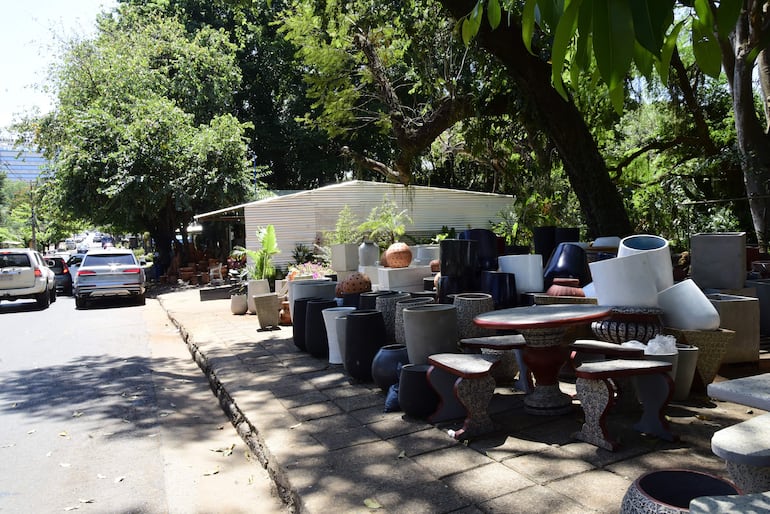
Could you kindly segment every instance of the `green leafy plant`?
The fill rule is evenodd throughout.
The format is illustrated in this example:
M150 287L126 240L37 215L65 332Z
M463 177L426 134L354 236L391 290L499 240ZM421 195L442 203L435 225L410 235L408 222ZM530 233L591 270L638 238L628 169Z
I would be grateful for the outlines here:
M249 261L243 270L241 276L242 279L260 280L273 277L275 274L275 268L272 261L272 256L280 252L280 250L277 245L275 230L273 225L268 225L257 230L257 239L261 246L259 250L250 250L243 247L235 247L230 256L239 259L245 256Z
M456 231L454 228L450 228L446 226L442 226L441 231L434 236L431 240L431 243L436 244L440 243L443 239L452 239L456 238Z
M406 223L412 224L412 220L406 209L399 211L398 206L395 201L385 196L381 204L372 208L366 221L357 226L359 230L367 235L368 239L372 240L384 249L394 243L406 233Z
M334 230L326 233L324 239L327 245L360 243L362 238L362 234L359 228L359 222L351 208L346 204L339 213Z
M301 264L314 261L314 254L313 249L306 245L302 243L297 243L292 253L292 257L295 264Z

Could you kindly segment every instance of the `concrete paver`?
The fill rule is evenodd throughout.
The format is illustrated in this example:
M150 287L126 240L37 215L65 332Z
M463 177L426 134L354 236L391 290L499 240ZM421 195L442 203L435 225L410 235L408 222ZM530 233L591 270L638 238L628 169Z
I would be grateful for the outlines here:
M667 411L673 432L681 436L678 442L662 441L636 433L631 427L637 419L635 413L621 412L610 416L611 431L619 436L622 447L613 453L576 440L571 436L581 427L582 412L577 401L571 414L552 418L527 415L522 409L523 394L498 387L490 412L502 430L463 444L448 437L447 430L461 427L461 420L434 425L404 417L401 412L383 413L384 393L372 384L352 383L341 368L297 350L291 339L291 326L278 331L259 332L256 317L231 315L228 300L200 301L197 289L160 295L161 305L181 331L197 364L207 375L220 404L251 449L267 469L291 512L459 512L541 512L556 513L617 512L629 483L646 471L668 468L687 468L727 476L723 462L710 452L710 437L715 431L764 412L693 395L687 402L672 403ZM759 366L736 370L748 374L766 370L762 359ZM574 392L574 383L567 380L562 384L565 392Z

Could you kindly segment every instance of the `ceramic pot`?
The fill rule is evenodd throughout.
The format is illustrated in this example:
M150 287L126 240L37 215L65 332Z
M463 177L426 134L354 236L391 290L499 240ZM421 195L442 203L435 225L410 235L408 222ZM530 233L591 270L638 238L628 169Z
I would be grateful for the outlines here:
M368 310L375 310L377 297L385 295L391 295L398 294L398 291L383 290L378 291L372 291L366 292L361 294L359 298L359 309Z
M697 347L683 344L677 344L678 354L677 369L674 384L673 400L678 401L685 401L689 396L696 369L699 351Z
M353 378L359 381L366 382L372 382L371 368L374 357L381 347L385 346L386 342L384 324L381 312L374 310L355 310L346 315L344 362L346 372Z
M440 248L440 271L442 276L453 277L461 277L476 273L478 266L477 248L478 244L475 240L453 239L445 239L439 242Z
M397 300L395 307L394 322L394 338L397 344L405 345L405 339L403 321L403 309L408 307L434 303L434 299L429 297L409 297L411 298Z
M338 285L337 291L339 295L354 294L358 294L369 291L372 289L370 277L363 273L357 272L353 272L345 278Z
M439 303L452 304L452 295L475 290L477 289L475 283L474 276L453 277L440 275L438 278L436 290L437 298L437 302Z
M551 286L547 289L546 294L550 296L586 297L580 285L579 279L575 278L556 278L553 278Z
M598 304L608 306L641 307L658 307L659 296L650 267L648 255L641 253L626 256L608 259L590 263L589 266L593 280L593 286Z
M457 310L458 338L460 339L489 336L494 334L491 330L476 326L473 320L477 315L494 310L494 302L491 295L486 293L461 293L453 296L453 304Z
M389 343L395 341L395 311L397 302L407 299L412 297L409 293L399 292L395 294L381 295L375 298L375 308L382 313L385 326L386 335L386 339Z
M544 288L548 288L553 282L553 278L571 278L578 279L581 286L591 282L591 275L585 250L581 247L575 244L569 243L559 243L554 250L543 271L544 283Z
M259 294L270 294L270 288L268 279L250 279L247 283L247 287L248 309L251 314L256 314L256 308L253 297Z
M720 315L709 299L691 279L687 279L672 286L658 293L658 304L663 310L663 319L665 326L683 330L717 330L720 325Z
M518 295L516 287L516 278L514 274L497 271L484 271L481 275L481 282L480 287L481 291L491 295L494 303L494 309L500 309L514 307L518 306Z
M592 322L591 327L594 334L603 341L621 344L628 341L635 340L646 344L651 339L661 333L663 327L661 319L662 309L656 308L617 307L612 309L609 318Z
M326 279L296 279L287 282L287 299L289 302L290 313L293 320L294 316L294 300L297 298L305 298L313 296L313 291L307 289L312 284L317 284L327 282L329 281Z
M427 304L409 307L403 309L405 339L410 363L415 364L427 364L429 355L441 353L458 353L458 334L457 311L455 305L439 304Z
M329 364L343 364L342 354L338 334L338 329L337 318L350 312L356 309L353 307L344 307L333 307L322 310L322 314L327 335Z
M373 241L363 241L358 249L359 262L359 266L375 266L380 256L380 251L378 246Z
M347 316L350 312L345 312L338 316L335 321L336 328L337 334L337 338L339 346L341 363L344 365L346 352L345 344L346 346L347 320Z
M491 230L485 229L468 229L459 234L459 239L472 240L477 241L477 253L478 265L481 270L496 270L498 266L497 260L498 256L497 245L497 237Z
M577 227L556 227L554 230L554 244L557 246L562 243L578 243L580 240L580 229Z
M618 248L617 257L623 257L640 253L646 253L649 257L649 266L654 278L656 288L659 292L673 285L673 264L669 244L667 240L659 236L653 235L643 234L639 235L628 236L622 239Z
M499 266L499 270L506 273L510 273L515 275L515 282L518 295L530 292L544 292L543 262L542 255L538 254L529 254L527 255L512 255L502 256L498 258Z
M306 323L307 305L310 300L320 300L320 298L301 298L294 301L294 310L292 314L292 323L293 341L296 347L302 351L306 351Z
M677 469L649 471L635 480L628 489L622 501L620 514L680 514L689 513L689 501L702 496L716 496L741 494L737 487L728 481L706 473L691 470Z
M342 302L342 306L358 308L360 301L360 293L342 293L341 296Z
M232 314L241 315L248 313L248 302L246 294L235 294L231 295L230 302L230 307Z
M439 401L439 397L430 385L427 378L427 372L430 366L426 364L409 364L402 367L399 380L399 390L398 397L400 406L402 410L407 416L418 419L426 419L437 409Z
M320 299L307 302L306 310L305 333L305 344L307 352L314 357L328 359L329 353L329 347L327 333L322 313L324 309L333 308L337 305L335 300Z
M373 381L382 391L386 392L391 386L399 381L399 367L408 364L408 354L405 345L394 344L383 346L376 354L372 362L371 373Z
M271 330L278 328L280 320L281 301L275 293L268 293L253 296L253 301L260 326L260 331Z
M431 261L439 259L440 253L440 248L438 244L431 244L429 245L417 245L416 247L415 264L422 265L430 265Z
M735 337L735 332L727 329L720 329L712 331L701 331L679 330L666 327L664 332L674 335L678 342L698 347L698 356L696 366L696 373L690 389L700 392L705 392L708 385L713 382L723 361L727 347Z
M285 301L281 301L280 322L281 325L291 325L292 323L289 304L288 300L283 300Z
M405 243L401 242L397 242L389 246L385 253L386 254L387 266L393 268L404 268L409 266L412 261L412 252L409 246Z

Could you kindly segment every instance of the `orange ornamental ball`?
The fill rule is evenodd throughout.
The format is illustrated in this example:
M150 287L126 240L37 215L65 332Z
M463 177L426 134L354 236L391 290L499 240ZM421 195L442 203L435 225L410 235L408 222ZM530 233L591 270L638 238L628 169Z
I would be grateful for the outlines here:
M401 242L393 243L386 251L387 259L387 266L395 268L401 268L408 267L412 260L412 252L409 246L405 243Z
M346 294L359 293L371 291L372 287L370 278L365 274L358 272L354 272L344 279L338 286L338 294Z

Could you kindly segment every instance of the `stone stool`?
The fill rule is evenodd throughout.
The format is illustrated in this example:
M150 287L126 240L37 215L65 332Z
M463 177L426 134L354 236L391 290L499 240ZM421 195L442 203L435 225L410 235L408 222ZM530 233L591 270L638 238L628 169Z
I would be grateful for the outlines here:
M770 414L765 414L715 432L711 441L711 446L714 454L725 460L728 473L737 486L746 494L770 491Z
M500 363L492 372L497 385L512 384L518 390L528 393L532 392L533 388L532 380L527 367L523 360L521 351L526 344L522 335L500 335L460 339L460 347L475 353L488 353L483 351L487 349L489 354L499 357ZM518 380L516 377L518 372Z

